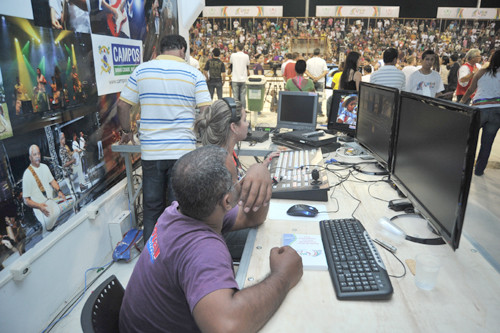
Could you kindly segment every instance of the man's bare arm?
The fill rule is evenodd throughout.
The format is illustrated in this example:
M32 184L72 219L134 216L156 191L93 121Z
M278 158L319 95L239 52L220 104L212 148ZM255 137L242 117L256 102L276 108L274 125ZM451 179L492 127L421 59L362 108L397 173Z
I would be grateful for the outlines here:
M35 209L39 209L45 216L49 216L50 213L49 212L45 203L38 203L34 201L29 197L24 197L24 203L29 207Z
M120 143L128 143L131 139L134 144L133 139L133 133L131 133L130 112L131 114L132 105L129 104L122 100L118 100L117 107L118 116L121 128L126 132L128 132L127 134L123 133L121 138Z
M303 273L302 261L297 252L288 246L278 248L272 248L270 255L271 274L257 285L238 291L230 289L223 289L212 292L201 299L193 310L193 315L198 326L202 332L256 332L268 321L277 310L290 290L298 283Z

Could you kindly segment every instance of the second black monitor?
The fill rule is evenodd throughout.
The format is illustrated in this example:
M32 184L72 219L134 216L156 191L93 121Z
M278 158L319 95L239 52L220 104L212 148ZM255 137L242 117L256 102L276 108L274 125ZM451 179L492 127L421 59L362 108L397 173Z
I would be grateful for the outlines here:
M345 133L346 135L354 137L356 131L356 127L358 103L358 95L357 91L339 90L334 90L332 96L330 110L328 110L328 121L327 128L332 131Z
M370 152L381 166L389 171L391 166L393 145L394 140L395 116L398 110L399 94L398 89L363 82L360 84L356 134L356 139L359 144L370 151Z

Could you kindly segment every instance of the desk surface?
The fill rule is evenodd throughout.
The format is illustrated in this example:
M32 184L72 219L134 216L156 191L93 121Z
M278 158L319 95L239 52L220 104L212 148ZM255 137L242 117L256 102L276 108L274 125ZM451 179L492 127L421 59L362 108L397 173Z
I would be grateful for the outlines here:
M335 331L424 332L430 331L447 332L496 332L500 324L500 280L498 274L464 236L462 237L459 249L454 253L449 245L432 246L403 241L398 244L384 236L378 224L378 219L383 216L392 217L395 213L387 208L387 203L377 199L388 200L397 198L397 194L386 182L370 183L348 181L329 193L330 199L326 206L327 211L339 211L327 214L332 218L350 217L355 210L354 216L360 220L372 237L387 240L398 248L396 255L403 261L415 258L417 254L431 252L441 257L442 265L436 287L431 291L420 290L415 285L413 275L406 265L407 273L403 278L390 278L395 293L389 301L337 301L328 271L305 271L301 281L290 292L277 312L265 326L261 332L331 332ZM272 247L281 245L283 233L297 233L320 234L318 221L326 218L326 213L312 219L294 220L282 219L287 215L283 211L280 218L270 219L281 214L270 214L268 220L257 229L252 251L243 286L248 287L261 281L269 272L269 252ZM400 219L397 223L408 233L424 234L428 232L424 220ZM377 245L378 249L390 275L402 275L403 267L392 255ZM283 209L283 204L290 205L297 203L289 200L272 200L270 209ZM357 178L372 181L382 177L358 174ZM317 202L304 202L316 206L326 204ZM337 179L332 176L331 185ZM362 201L358 203L352 196Z

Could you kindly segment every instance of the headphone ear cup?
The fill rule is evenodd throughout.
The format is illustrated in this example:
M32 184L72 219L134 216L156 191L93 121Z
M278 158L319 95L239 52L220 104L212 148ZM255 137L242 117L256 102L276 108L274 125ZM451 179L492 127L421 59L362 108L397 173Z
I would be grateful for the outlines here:
M230 108L231 112L231 118L230 122L233 123L238 121L236 113L236 101L232 98L228 97L224 97L223 100L228 106Z

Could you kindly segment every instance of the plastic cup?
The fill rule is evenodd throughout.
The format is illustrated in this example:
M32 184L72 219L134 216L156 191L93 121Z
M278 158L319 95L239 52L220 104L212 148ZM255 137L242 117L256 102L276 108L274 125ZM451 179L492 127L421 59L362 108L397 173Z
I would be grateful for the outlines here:
M416 266L415 283L417 287L423 290L432 290L435 286L441 265L441 261L437 256L430 254L421 254L416 256Z

